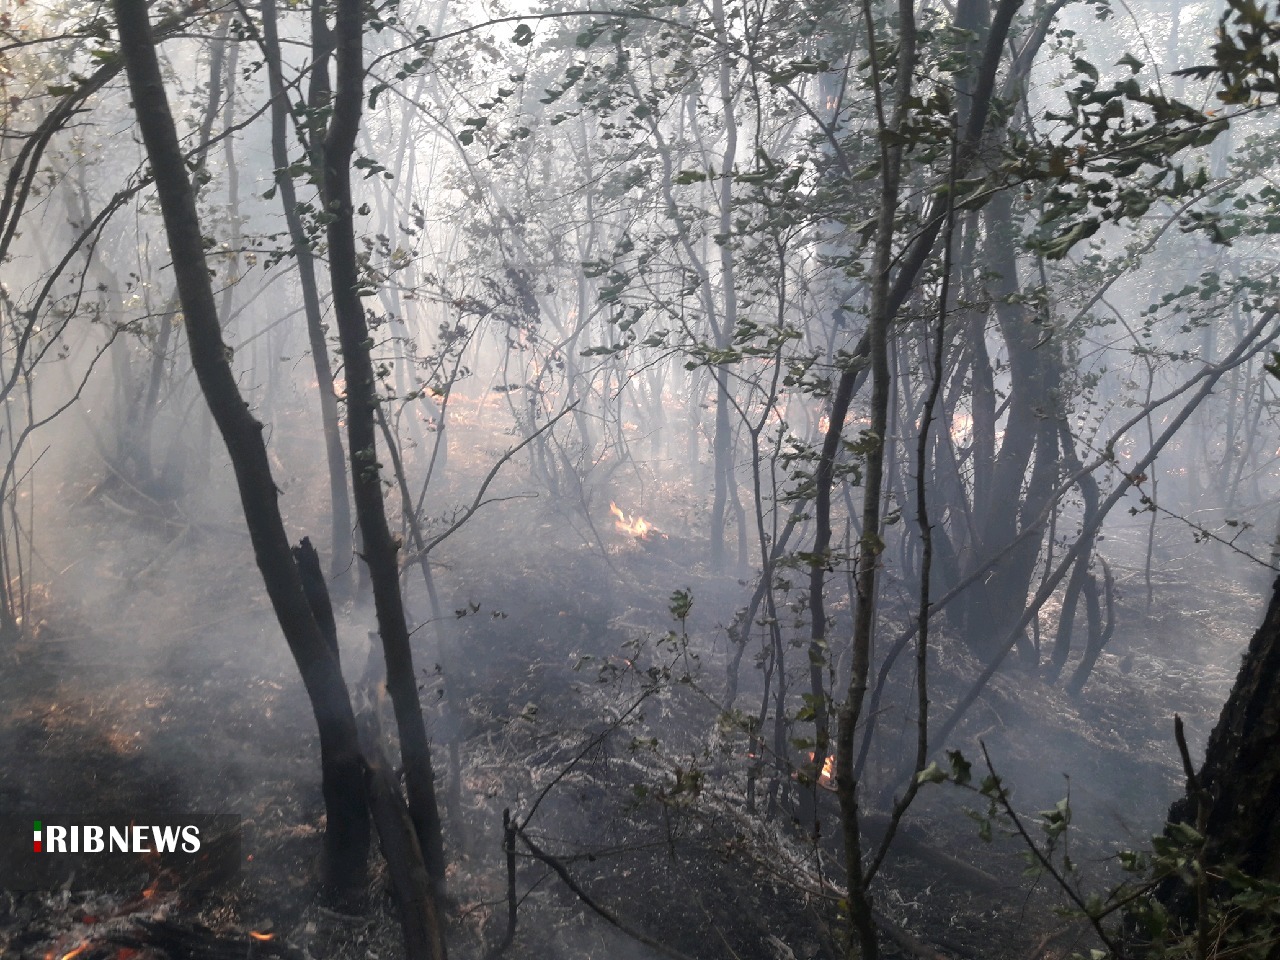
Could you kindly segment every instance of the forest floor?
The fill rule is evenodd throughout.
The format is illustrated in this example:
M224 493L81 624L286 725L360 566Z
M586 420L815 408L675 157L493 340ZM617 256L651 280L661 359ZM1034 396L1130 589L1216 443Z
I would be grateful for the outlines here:
M836 956L839 931L835 898L826 882L836 871L834 796L816 790L823 833L816 841L791 823L795 783L747 783L753 762L745 736L718 710L729 656L724 626L750 593L749 574L715 574L706 563L698 501L676 489L650 490L642 508L665 533L643 541L615 528L604 495L575 512L545 499L504 501L488 508L439 553L437 572L443 617L433 623L415 570L409 573L421 683L448 803L452 954L480 958L501 938L506 916L501 816L508 807L538 844L564 864L587 895L625 923L688 957L799 960ZM377 960L399 956L398 929L381 877L374 874L368 913L352 918L318 905L314 885L322 817L314 724L231 505L207 497L198 516L122 498L89 497L92 480L71 477L57 493L57 533L40 544L41 620L19 646L0 654L0 811L76 815L102 808L240 814L244 824L244 860L238 880L198 896L156 885L128 894L0 892L0 956L5 960L142 960L167 954L111 941L112 932L162 920L208 933L231 954ZM1261 604L1236 567L1193 552L1161 560L1147 607L1138 533L1107 542L1119 589L1117 634L1078 701L1015 668L1000 675L952 738L976 766L984 744L1025 816L1071 796L1073 854L1085 889L1115 881L1110 852L1144 844L1181 788L1170 717L1180 712L1198 749L1217 716ZM1082 924L1055 915L1064 898L1042 877L1024 877L1021 845L1000 830L985 844L965 809L986 804L955 787L925 789L879 879L875 895L890 955L1032 960L1088 950ZM537 859L522 855L517 872L519 923L509 956L640 958L659 955L607 924ZM892 771L912 747L914 724L889 696L880 721L885 738L870 759L871 796L894 789ZM943 637L931 667L939 684L933 708L942 717L979 669ZM373 614L359 602L340 611L344 666L350 681L366 673ZM760 689L754 642L742 664L738 709L754 714ZM685 624L672 620L668 597L690 589L695 603ZM246 939L249 931L272 935L271 947ZM888 804L871 803L870 829ZM442 740L458 743L456 766Z

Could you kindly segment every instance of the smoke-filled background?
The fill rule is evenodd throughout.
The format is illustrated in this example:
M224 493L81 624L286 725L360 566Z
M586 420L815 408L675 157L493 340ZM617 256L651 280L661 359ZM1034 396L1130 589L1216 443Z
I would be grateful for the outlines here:
M384 744L394 795L413 777L399 743L353 489L375 475L395 541L417 699L426 721L444 837L442 926L454 955L837 957L868 923L886 955L1055 958L1101 945L1085 917L1055 915L1122 881L1116 851L1145 848L1187 786L1172 719L1180 714L1197 765L1275 577L1277 434L1274 88L1241 39L1252 28L1273 43L1265 11L1198 3L653 2L583 8L377 0L360 5L363 52L353 176L354 271L372 362L376 448L348 449L348 371L334 306L329 141L342 74L333 8L263 3L156 5L148 12L198 218L227 363L261 431L289 542L311 538L335 612L340 663L362 734ZM399 880L381 861L341 910L318 889L326 816L315 715L256 561L231 458L191 363L190 327L117 36L115 7L28 1L0 11L0 321L0 804L5 812L239 813L245 822L242 875L198 896L162 875L141 891L0 893L0 947L6 957L212 956L249 930L258 949L333 957L402 956Z

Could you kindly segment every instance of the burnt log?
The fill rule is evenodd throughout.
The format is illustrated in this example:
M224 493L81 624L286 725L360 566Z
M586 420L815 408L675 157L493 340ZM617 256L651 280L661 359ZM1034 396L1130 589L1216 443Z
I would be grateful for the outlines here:
M263 960L270 957L285 960L303 960L308 955L271 933L219 932L200 924L165 920L142 920L134 930L110 937L106 942L112 946L141 951L158 951L171 960Z

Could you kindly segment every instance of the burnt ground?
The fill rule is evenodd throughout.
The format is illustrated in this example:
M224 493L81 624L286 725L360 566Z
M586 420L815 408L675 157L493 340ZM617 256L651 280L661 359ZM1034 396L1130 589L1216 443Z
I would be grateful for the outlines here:
M747 783L752 764L745 735L718 711L728 653L724 625L747 597L748 584L705 569L696 507L673 496L652 514L669 535L641 542L612 528L607 496L574 512L539 501L496 504L439 554L440 619L434 621L419 582L409 577L422 686L448 806L452 953L477 958L501 938L505 913L501 821L507 807L599 906L675 951L700 958L815 958L838 953L834 796L816 790L823 832L816 840L793 825L795 782ZM0 811L74 814L106 808L241 814L245 825L244 863L238 880L197 896L156 883L134 894L0 893L0 955L6 960L57 960L79 949L86 960L180 955L109 943L108 933L163 918L240 946L250 930L272 934L276 950L335 959L398 957L398 929L380 873L374 872L366 914L351 917L324 909L313 889L322 818L313 724L296 673L269 611L232 505L210 497L194 509L90 498L88 480L66 483L56 535L41 547L42 621L4 658L0 681ZM1230 684L1259 601L1204 555L1165 561L1157 569L1155 603L1147 610L1137 549L1113 547L1122 625L1079 702L1015 669L1001 676L959 729L954 744L976 761L984 742L1026 816L1070 793L1075 819L1070 848L1086 888L1114 880L1108 857L1117 847L1141 845L1180 788L1169 718L1179 711L1201 745ZM971 795L946 785L925 789L885 866L876 893L890 955L1019 958L1057 956L1089 946L1081 925L1054 913L1064 899L1043 877L1023 877L1023 848L998 826L993 843L982 843L966 810L984 806ZM658 954L600 920L543 862L522 854L518 866L519 926L509 956L640 958ZM890 691L868 782L887 797L900 759L909 755L915 727ZM944 638L930 667L939 684L934 717L943 716L979 668ZM372 615L362 603L340 612L345 670L353 681L365 672ZM755 713L759 688L754 639L742 666L740 711ZM676 589L691 589L696 600L684 634L666 608ZM458 740L456 767L442 741Z

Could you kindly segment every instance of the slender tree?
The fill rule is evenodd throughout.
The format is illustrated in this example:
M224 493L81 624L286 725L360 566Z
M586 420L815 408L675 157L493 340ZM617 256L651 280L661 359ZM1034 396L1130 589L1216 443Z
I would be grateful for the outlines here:
M337 398L335 394L315 268L315 258L298 209L298 200L288 156L288 122L291 116L282 72L275 0L260 0L263 48L271 100L271 145L278 189L297 266L304 306L308 340L318 387L329 482L332 525L332 578L339 579L346 575L352 556L352 522Z
M383 477L378 459L375 413L380 400L371 355L372 344L362 299L362 286L355 237L351 179L351 165L360 124L363 98L363 11L361 0L336 0L333 35L336 76L331 115L323 143L322 193L327 220L328 256L335 316L339 332L346 378L347 430L354 499L362 544L362 556L368 566L386 664L387 684L396 717L407 788L409 808L428 871L443 904L445 868L441 820L436 796L431 752L418 692L418 686L400 586L398 555L400 543L390 532L383 496Z
M364 789L364 767L359 749L355 720L337 656L325 640L306 597L279 510L278 490L271 472L261 425L239 392L222 336L193 192L166 96L145 0L117 0L115 14L136 117L150 161L165 225L194 369L231 460L255 557L273 608L307 689L320 734L323 789L327 815L325 873L326 887L340 897L364 887L370 831Z

